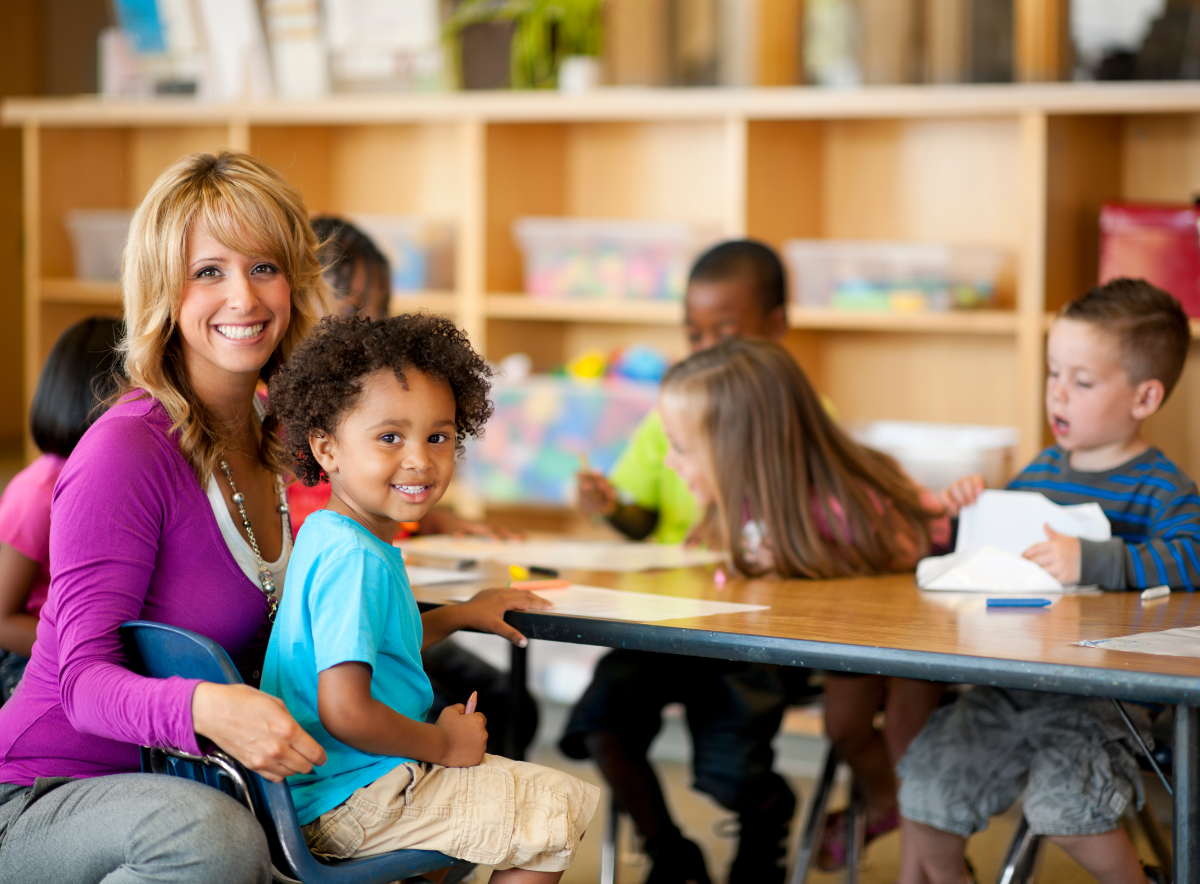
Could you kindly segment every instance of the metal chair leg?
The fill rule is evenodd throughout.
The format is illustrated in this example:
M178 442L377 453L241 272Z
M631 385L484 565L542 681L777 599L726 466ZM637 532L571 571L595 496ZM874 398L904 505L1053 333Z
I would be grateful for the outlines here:
M599 884L615 884L620 828L620 812L614 795L610 789L607 819L601 846L601 866Z
M847 828L848 832L845 875L846 884L858 884L860 868L864 853L866 822L865 804L855 783L851 782L851 798L847 816Z
M792 871L789 880L789 884L804 884L808 874L824 828L828 804L838 765L838 758L832 744L827 743L819 775L815 782Z
M1030 830L1027 820L1022 815L998 879L998 884L1026 884L1032 873L1041 839Z

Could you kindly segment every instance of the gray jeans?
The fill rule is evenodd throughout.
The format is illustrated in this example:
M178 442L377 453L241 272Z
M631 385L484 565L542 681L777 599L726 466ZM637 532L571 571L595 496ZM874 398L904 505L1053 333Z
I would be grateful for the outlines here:
M233 884L267 884L271 880L269 851L260 826L242 805L209 786L162 775L131 773L76 780L39 780L33 789L0 783L0 884L36 882L62 882L118 884L168 884L226 882Z

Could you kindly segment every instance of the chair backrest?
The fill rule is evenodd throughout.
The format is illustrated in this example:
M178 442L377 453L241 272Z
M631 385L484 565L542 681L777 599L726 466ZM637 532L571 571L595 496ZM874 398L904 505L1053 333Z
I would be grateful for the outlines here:
M436 852L409 850L329 864L319 862L308 849L301 830L292 797L286 783L273 783L250 771L243 771L259 820L265 831L275 866L305 882L331 881L352 882L392 881L414 876L456 862ZM221 684L241 684L242 679L225 650L213 640L179 627L147 621L128 621L119 628L131 669L149 677L164 678L175 676L203 680ZM227 778L208 767L177 759L167 759L171 773L216 787L232 795L234 791Z

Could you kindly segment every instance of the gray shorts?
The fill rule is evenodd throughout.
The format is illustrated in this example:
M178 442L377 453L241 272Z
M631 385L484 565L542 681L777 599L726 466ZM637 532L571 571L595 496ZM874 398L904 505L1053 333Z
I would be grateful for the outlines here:
M953 705L935 711L898 766L900 809L904 817L965 838L986 827L990 817L1009 808L1025 790L1024 813L1034 834L1073 836L1100 834L1116 829L1131 799L1140 807L1144 797L1131 737L1110 701L994 688L977 688L962 695ZM1127 704L1128 713L1148 739L1149 716L1144 708Z

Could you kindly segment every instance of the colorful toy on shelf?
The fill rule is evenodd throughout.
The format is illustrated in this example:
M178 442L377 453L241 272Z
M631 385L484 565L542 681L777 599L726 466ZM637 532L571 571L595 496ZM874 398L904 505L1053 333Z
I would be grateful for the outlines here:
M463 477L486 501L573 505L582 453L592 468L604 472L610 470L637 425L655 407L658 385L609 377L584 381L572 376L557 377L538 375L519 383L499 382L493 387L494 414L482 439L469 443Z
M607 360L605 355L598 351L590 351L566 364L566 374L584 380L601 378L605 375L607 367Z
M525 291L536 297L561 298L592 298L642 300L678 300L682 297L691 260L705 240L688 224L661 221L580 219L574 218L519 218L514 225L514 235L523 254Z
M665 355L653 347L642 344L635 344L616 353L610 363L609 372L610 376L620 377L628 380L658 383L666 373L670 363Z
M883 311L913 313L984 307L993 304L1006 261L1004 251L988 247L902 242L830 240L789 240L783 245L792 281L792 300L802 306L857 311Z

